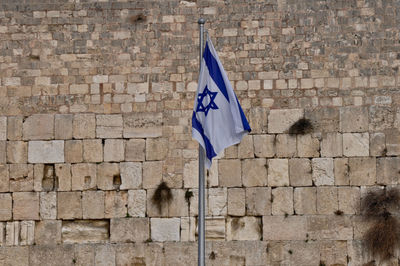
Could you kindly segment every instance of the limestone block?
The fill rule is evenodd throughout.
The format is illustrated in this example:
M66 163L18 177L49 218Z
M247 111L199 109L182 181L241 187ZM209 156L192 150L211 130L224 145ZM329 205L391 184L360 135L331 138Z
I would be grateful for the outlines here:
M154 241L160 242L171 241L179 241L180 239L180 218L151 218L150 222L151 224L151 239Z
M272 215L288 215L293 214L293 188L291 187L277 187L279 188L272 189Z
M267 158L276 156L275 155L275 144L274 146L275 140L275 136L273 135L253 135L254 151L255 157L267 157Z
M150 243L137 243L133 244L129 243L123 244L118 244L116 251L116 255L115 259L116 261L116 265L129 265L133 263L133 265L165 265L164 261L165 255L165 247L163 243L154 243L148 242ZM95 265L94 264L83 264L86 265Z
M195 217L181 217L181 240L182 242L187 241L196 241L195 233L196 229L196 221Z
M104 218L105 196L103 191L83 191L82 194L82 201L83 219L100 219Z
M250 188L246 188L246 206L245 204L246 210L246 215L256 216L269 215L271 214L271 188L267 187L252 187Z
M168 151L168 143L167 139L163 138L157 138L153 139L149 138L147 139L146 140L146 160L163 160L167 157Z
M374 185L376 182L376 161L375 157L363 157L359 158L349 158L349 173L350 185L355 186L363 186Z
M360 189L357 187L338 187L338 188L339 210L343 212L345 214L359 214L360 212Z
M322 261L328 265L346 265L348 264L347 259L347 242L345 241L320 241L319 244L320 257L320 261Z
M342 152L343 145L343 141L342 134L338 133L325 133L322 138L321 147L321 157L339 157L343 155L343 150Z
M9 192L10 190L10 182L9 173L9 169L8 165L4 164L0 164L0 192Z
M262 236L262 229L261 218L257 217L248 217L234 218L229 217L227 220L227 227L226 232L227 238L226 236L227 241L237 240L241 241L260 240Z
M62 221L58 220L42 220L44 221L40 221L35 224L35 244L42 245L54 245L61 244L61 235Z
M102 162L103 160L103 148L102 141L99 139L86 139L84 140L83 141L83 158L84 162Z
M294 191L294 210L296 214L316 214L317 212L317 189L314 187L302 187L300 188L295 188Z
M317 187L317 210L318 214L324 214L328 215L333 214L338 210L338 191L337 187Z
M260 158L256 159L248 159L243 161L242 164L242 179L243 185L247 187L258 186L266 186L267 184L267 160L263 158Z
M115 219L111 219L110 228L110 240L112 243L121 242L143 242L149 239L150 235L149 230L149 218L117 218Z
M122 138L123 124L123 122L122 115L116 114L112 114L114 115L97 115L96 118L96 137L99 138Z
M25 119L23 123L23 140L47 140L54 139L54 115L48 114L35 114Z
M394 130L389 130L385 131L386 139L386 148L387 150L386 155L390 156L393 155L400 155L400 131L396 129L392 129Z
M97 164L97 188L103 190L108 190L119 189L121 184L121 180L120 173L119 164L115 163L100 163L102 164Z
M283 134L280 134L276 135L275 147L276 151L276 156L279 157L293 157L297 155L297 151L296 147L297 147L296 141L297 143L296 137L295 135Z
M251 135L245 135L239 144L238 147L238 158L254 158L254 153L253 136Z
M126 142L125 147L125 160L128 161L144 161L145 159L145 140L143 139L130 139Z
M370 155L373 156L385 156L387 151L386 149L385 140L385 134L383 133L371 133L370 136Z
M0 140L7 140L7 117L3 116L1 116L0 119Z
M241 161L237 159L231 160L226 160L222 159L218 161L219 182L218 182L221 187L239 187L242 185L241 170Z
M75 251L74 249L76 262L75 264L78 265L82 266L87 265L94 265L95 251L95 247L97 246L90 244L82 244L78 245L75 245Z
M222 216L227 214L227 189L225 188L210 188L208 191L208 205L209 209L208 213L213 216Z
M28 147L27 142L19 141L8 141L7 144L7 162L10 163L25 163L27 162L28 154Z
M368 123L369 117L368 112L368 108L364 107L360 107L350 106L348 107L341 107L340 110L340 128L341 132L363 132L368 131Z
M127 209L128 203L128 193L125 191L105 191L105 218L117 218L126 217L127 213L128 213Z
M121 178L122 183L121 184L120 189L134 189L141 188L142 186L142 164L138 162L124 162L120 164Z
M207 169L206 180L206 186L209 187L218 187L219 185L219 160L214 160L210 168L211 169ZM198 181L197 182L198 184Z
M32 191L33 189L33 165L23 164L10 164L9 167L10 187L10 191Z
M360 156L369 156L369 134L367 133L347 133L343 134L343 155L347 157Z
M124 161L124 141L121 139L107 139L105 140L104 149L104 161L109 162L117 162Z
M62 221L62 238L63 244L71 244L78 243L76 244L89 243L103 243L109 241L109 233L110 222L107 220L75 220L73 221Z
M96 122L95 115L93 114L76 114L74 115L73 124L73 137L76 139L94 139L96 135L95 132L96 126Z
M235 216L244 216L245 214L245 189L243 188L232 188L228 189L228 215Z
M189 209L188 202L185 197L186 190L178 189L171 189L172 197L172 199L170 203L169 201L168 208L168 216L171 217L181 217L188 216L189 214Z
M0 164L5 164L7 160L7 141L0 141ZM26 158L25 161L26 163Z
M71 178L72 182L72 186L71 189L74 190L88 190L96 188L97 184L96 165L94 164L83 163L81 164L73 164L71 167L71 171L72 175Z
M33 245L34 243L35 221L21 221L20 224L20 231L19 235L20 241L19 245L23 246L26 245Z
M7 138L10 140L22 140L23 128L23 117L21 116L12 116L7 118Z
M0 221L7 221L12 219L12 197L10 193L1 193L0 196Z
M314 184L318 186L327 185L333 185L334 183L333 163L333 159L331 158L315 158L313 159L312 160L312 176Z
M378 158L377 161L377 172L376 170L377 176L377 183L381 185L394 185L399 184L400 168L400 158L398 157L384 157L382 158Z
M105 266L116 266L115 261L115 250L114 246L110 245L100 245L96 247L95 252L95 261L94 265Z
M208 240L225 240L226 228L225 222L225 218L223 217L212 217L214 218L209 217L205 217L205 239ZM196 233L198 236L198 224L197 222Z
M267 133L268 109L261 107L255 107L250 109L249 116L249 123L253 133Z
M82 162L83 158L82 140L66 140L64 146L64 150L65 162L70 163L77 163Z
M193 196L190 198L189 203L190 201L189 208L189 216L198 216L198 189L192 189L189 191L193 192ZM205 192L205 203L206 213L208 213L209 212L207 208L208 208L208 189L206 189Z
M294 159L289 159L289 173L290 185L293 186L311 186L312 184L312 179L311 162L309 159L301 158L292 158Z
M5 227L5 245L7 246L11 246L15 245L15 246L19 244L19 231L20 233L19 221L14 221L16 222L7 222Z
M270 240L307 240L307 218L304 216L287 216L289 217L281 216L263 216L262 220L263 228L263 241Z
M148 189L147 192L146 208L148 217L166 217L168 216L169 206L168 206L170 202L162 202L161 205L161 210L158 205L154 203L152 199L155 192L155 189Z
M60 163L64 162L64 141L58 140L53 141L29 141L28 148L28 163Z
M46 177L44 174L44 164L35 164L33 169L34 175L33 186L33 190L39 192L43 190L50 191L54 189L54 179L52 179L53 183L53 184L51 184L50 179L50 178L54 178L54 169L51 167L54 165L46 165ZM46 189L43 188L43 183L46 187ZM52 185L51 188L50 189L50 185Z
M184 188L197 188L198 186L198 173L199 165L198 160L192 160L184 164L183 175L183 182Z
M271 109L268 118L268 132L271 133L283 133L287 131L291 125L304 116L304 110L302 109Z
M353 240L353 229L352 222L350 217L345 215L317 215L313 216L307 216L307 228L309 239L322 240Z
M225 156L224 158L229 159L237 159L238 157L238 145L234 145L229 147L224 150Z
M320 145L319 140L315 137L314 137L310 134L307 134L303 135L297 135L297 156L300 157L319 157Z
M381 131L389 129L392 129L394 124L395 118L395 113L392 107L388 106L383 106L371 105L369 108L369 130L372 131Z
M123 118L124 122L123 134L124 138L156 138L162 136L162 132L163 114L161 113L140 113L136 112L131 114L125 114Z
M40 195L40 216L42 220L51 219L56 219L57 217L57 196L56 192L41 192Z
M58 192L57 199L57 218L60 219L66 219L64 220L73 219L82 219L82 197L81 192Z
M144 189L155 188L159 185L162 181L163 164L162 161L150 161L146 162L143 162L143 184L142 184Z
M348 158L335 158L334 161L334 169L335 181L335 185L349 185L350 183L349 174L349 170L350 170L348 162Z
M146 194L146 190L129 190L128 193L128 214L133 217L145 217L146 215L146 198L147 198ZM184 206L180 206L180 208L182 207Z
M14 192L13 195L13 219L16 220L39 220L39 193L31 192Z
M55 172L57 179L58 184L57 191L70 191L71 189L71 182L72 178L71 173L71 165L69 164L55 164Z
M288 159L268 159L268 185L271 186L288 186L289 184L289 168Z
M3 265L29 265L29 247L3 247L0 251L0 264Z
M72 139L73 133L73 115L69 114L56 114L55 117L55 139Z

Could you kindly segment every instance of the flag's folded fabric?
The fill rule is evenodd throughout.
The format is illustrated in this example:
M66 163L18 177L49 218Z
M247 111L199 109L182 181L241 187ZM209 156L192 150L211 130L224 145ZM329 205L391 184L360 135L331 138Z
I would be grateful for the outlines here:
M225 72L210 39L207 38L200 69L200 72L192 119L192 137L197 140L206 152L206 159L205 164L207 168L211 168L212 158L229 146L239 143L244 136L251 131L251 129Z

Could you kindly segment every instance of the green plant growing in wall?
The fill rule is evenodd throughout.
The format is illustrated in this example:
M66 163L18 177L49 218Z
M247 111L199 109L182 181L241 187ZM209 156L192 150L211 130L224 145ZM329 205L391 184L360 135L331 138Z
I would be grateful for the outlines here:
M397 189L386 189L386 188L379 191L373 191L368 193L362 201L361 208L364 219L372 222L371 226L365 234L363 239L366 249L371 253L373 257L384 261L389 260L394 255L396 250L400 247L400 224L397 219L393 214L398 211L398 206L400 202L400 191Z
M170 202L173 198L171 190L165 182L163 182L159 184L153 195L152 200L153 204L155 204L158 208L159 212L161 213L162 208L165 204Z

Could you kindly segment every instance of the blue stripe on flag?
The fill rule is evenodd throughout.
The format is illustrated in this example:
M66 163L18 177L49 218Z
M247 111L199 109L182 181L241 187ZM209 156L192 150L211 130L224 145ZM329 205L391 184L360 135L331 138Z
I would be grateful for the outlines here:
M225 83L223 79L222 74L217 61L216 60L213 56L208 46L208 42L207 41L203 56L208 69L209 74L212 78L220 90L227 100L229 102L230 102L228 94Z
M211 161L213 157L217 156L211 143L207 136L204 134L204 130L200 122L197 120L195 111L194 113L193 111L192 122L192 127L198 131L202 137L206 147L206 154L207 158Z
M251 130L251 129L247 120L242 109L237 97L236 96L236 100L238 105L241 118L244 130L247 130L250 134Z

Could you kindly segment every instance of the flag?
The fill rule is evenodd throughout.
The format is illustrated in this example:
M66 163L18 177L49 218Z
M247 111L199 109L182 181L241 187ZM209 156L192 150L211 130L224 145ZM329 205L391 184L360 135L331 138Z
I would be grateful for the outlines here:
M210 169L212 158L229 146L239 143L243 137L251 131L250 127L226 74L210 39L208 37L201 62L197 93L196 95L192 119L192 137L197 140L204 149L206 153L205 166Z

